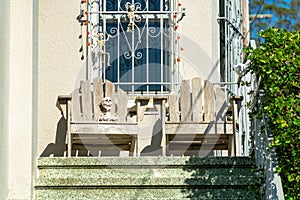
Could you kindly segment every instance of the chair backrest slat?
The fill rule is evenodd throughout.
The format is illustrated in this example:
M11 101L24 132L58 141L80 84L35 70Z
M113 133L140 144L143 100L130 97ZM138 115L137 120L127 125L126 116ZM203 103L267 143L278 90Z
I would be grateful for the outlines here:
M185 80L180 87L180 97L181 115L181 121L183 121L190 122L191 120L192 112L191 107L191 103L190 86L190 82L189 80Z
M169 109L170 121L173 122L179 122L179 108L178 99L177 95L173 92L172 91L169 95L168 104L169 102Z
M102 113L100 109L100 103L102 102L103 98L103 88L102 79L100 78L95 78L93 81L93 97L94 117L95 121Z
M91 85L90 80L88 80L84 82L81 89L82 95L82 108L83 120L86 121L92 121L93 119L92 109L91 92Z
M226 121L226 116L227 106L228 106L226 102L226 97L225 93L222 89L218 88L216 88L216 120Z
M214 117L214 97L213 84L209 81L205 80L204 83L204 120L207 121L212 121Z
M81 96L78 88L74 90L71 95L72 97L72 101L71 116L71 120L74 121L82 121L81 104Z
M118 88L117 103L118 108L117 110L118 114L120 123L121 122L126 122L127 116L127 100L128 102L127 97L127 95L122 89Z
M203 89L202 86L202 81L200 77L196 77L192 79L192 107L193 121L197 121L198 122L203 121L203 117L202 102Z

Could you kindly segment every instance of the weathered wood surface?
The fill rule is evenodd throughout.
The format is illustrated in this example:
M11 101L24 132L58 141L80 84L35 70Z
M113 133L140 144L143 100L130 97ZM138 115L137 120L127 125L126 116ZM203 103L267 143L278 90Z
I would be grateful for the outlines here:
M166 134L225 134L223 133L231 134L233 133L232 124L230 123L215 123L211 122L211 123L200 122L196 122L184 123L185 122L177 123L169 123L167 122L165 126L166 128Z
M95 78L93 81L93 98L94 102L93 103L94 107L93 112L94 110L94 119L96 120L102 113L100 109L100 103L102 102L103 98L103 88L102 79L98 78Z
M79 92L79 89L75 89L72 93L72 102L71 115L71 119L77 121L82 121L81 104L81 96Z
M190 86L190 82L191 81L187 80L183 82L180 88L180 97L181 117L181 121L187 121L187 122L191 121L192 112L191 101Z
M130 145L126 144L118 145L112 145L114 144L104 146L102 145L96 145L84 144L86 145L79 144L75 144L74 143L73 148L76 152L77 150L82 151L84 150L95 151L95 150L99 152L100 151L118 151L122 150L126 151L130 151ZM129 154L132 154L134 152L129 152ZM100 149L102 150L99 150Z
M214 116L214 97L213 84L210 82L206 80L205 82L204 80L204 119L205 121L209 121L213 120Z
M225 121L225 113L227 108L226 101L225 93L219 88L215 88L215 94L214 91L214 87L211 82L206 80L204 81L199 77L195 77L190 80L186 80L181 84L180 89L180 95L172 93L171 92L168 99L169 109L169 118L171 122L176 122L180 121L185 122L190 122L213 121L216 114L217 119ZM180 117L179 119L178 113L180 113Z
M113 140L108 137L105 139L101 138L101 139L96 138L92 140L90 139L84 139L86 140L79 138L81 139L75 140L77 139L73 139L73 145L77 144L81 144L86 145L84 144L91 145L118 145L127 144L131 143L131 137L129 137L125 139L124 138L121 140Z
M179 108L178 99L177 95L173 92L171 92L169 96L168 102L169 106L169 110L170 120L172 122L179 122Z
M196 134L186 133L184 134L167 134L167 155L173 154L178 155L197 155L202 152L202 155L205 151L220 150L228 150L228 155L230 155L231 156L233 151L232 146L232 142L233 134Z
M216 111L215 109L216 113L216 120L221 121L226 121L226 115L227 107L226 100L226 96L223 90L219 88L216 88Z
M127 100L127 95L124 91L119 88L118 90L117 101L117 111L119 119L119 122L126 122L128 110L127 108L127 104L128 98Z
M136 103L137 107L137 120L138 122L143 120L143 117L146 110L148 106L151 106L148 104L153 104L153 99L149 98L151 97L145 97L139 96L135 98Z
M100 109L100 105L104 97L104 91L105 89L105 96L110 96L113 102L111 113L115 113L116 102L118 102L118 115L121 122L125 122L128 113L127 106L127 94L123 90L119 89L117 95L118 99L115 98L115 88L114 84L109 81L106 81L104 90L103 89L102 79L96 77L93 81L93 86L89 80L85 81L80 88L73 91L71 95L72 99L71 118L72 121L89 121L96 120L102 113Z
M82 106L83 120L86 121L91 121L93 118L92 106L91 97L91 84L89 80L88 80L84 82L81 88L82 96Z
M183 134L185 135L179 134L169 134L169 141L175 143L181 143L179 142L186 143L191 142L191 141L195 143L212 143L212 142L221 144L228 143L228 140L229 136L232 136L232 134L200 134L196 135L190 134ZM203 141L204 140L206 141Z
M203 121L203 117L202 102L203 89L202 86L202 81L200 77L196 77L192 79L192 107L193 121Z
M71 123L71 133L74 134L83 134L81 135L88 134L125 134L136 135L137 133L137 124L133 123L124 124L120 123Z
M199 151L206 151L219 150L223 150L228 148L228 145L224 144L225 145L214 145L212 144L206 145L188 146L184 145L180 144L182 145L170 145L169 149L169 154L175 154L175 152L180 152L181 150L181 154L188 155L189 155L192 153L187 154L185 153L194 150L194 152L193 154L195 155L199 154Z
M68 103L70 102L72 97L70 96L72 95L59 95L57 99L56 106L59 110L61 113L61 115L64 115L64 111L62 107L62 105L66 105L66 110L68 110L67 113L71 107L69 107ZM67 118L67 114L66 112L66 116Z

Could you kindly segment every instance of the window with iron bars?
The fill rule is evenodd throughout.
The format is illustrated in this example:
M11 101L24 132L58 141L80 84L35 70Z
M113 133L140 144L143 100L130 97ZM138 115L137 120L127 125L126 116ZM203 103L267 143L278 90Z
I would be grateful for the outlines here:
M238 75L234 71L234 67L239 63L243 62L242 58L243 46L243 39L244 37L242 31L242 3L240 0L219 0L219 16L218 20L220 25L220 66L221 80L222 82L235 83L238 79ZM238 94L238 89L236 84L229 85L229 90L233 93Z
M180 2L175 0L87 0L87 22L88 58L87 62L88 78L100 77L104 80L109 80L122 89L130 93L144 93L148 94L155 93L167 93L173 90L179 81L179 40L178 25L185 14Z

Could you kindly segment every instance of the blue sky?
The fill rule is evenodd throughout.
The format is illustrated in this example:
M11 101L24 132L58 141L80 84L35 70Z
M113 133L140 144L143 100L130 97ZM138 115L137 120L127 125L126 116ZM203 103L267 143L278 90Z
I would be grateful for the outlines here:
M273 27L278 20L278 16L275 15L269 11L264 11L263 8L262 8L259 13L260 14L273 14L273 15L271 19L266 19L262 20L262 21L267 23L268 27ZM289 8L289 6L290 0L264 0L264 3L274 3L280 1L281 1L287 4L287 5L282 4L278 4L278 3L275 5L282 7ZM259 30L255 27L255 23L254 25L250 24L250 28L251 26L253 29L253 31L251 31L251 37L253 38L257 38L257 33ZM257 14L259 8L258 7L250 11L250 14L254 15ZM261 20L255 20L256 23L260 21ZM254 0L250 0L250 4L251 6L251 2ZM263 0L260 1L263 2Z

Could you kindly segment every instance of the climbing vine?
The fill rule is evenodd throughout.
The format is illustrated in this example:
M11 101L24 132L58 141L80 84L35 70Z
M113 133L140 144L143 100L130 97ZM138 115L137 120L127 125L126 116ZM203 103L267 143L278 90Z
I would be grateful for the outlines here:
M251 73L254 73L261 78L261 89L264 100L259 106L255 115L258 116L267 116L269 122L268 126L272 132L274 138L272 145L276 151L278 163L277 171L281 176L286 199L300 199L300 31L290 32L285 30L273 28L269 28L259 34L263 41L258 48L245 50L249 55L248 59L252 61L249 67Z

